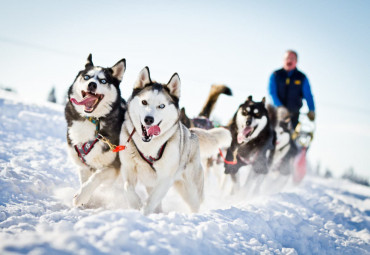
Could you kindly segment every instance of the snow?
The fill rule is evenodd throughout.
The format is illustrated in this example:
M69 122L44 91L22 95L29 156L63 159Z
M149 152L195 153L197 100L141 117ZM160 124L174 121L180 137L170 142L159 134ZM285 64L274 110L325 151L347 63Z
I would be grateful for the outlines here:
M88 209L74 208L71 204L73 195L79 186L78 175L75 167L68 158L65 135L66 131L63 106L46 103L34 103L2 91L0 95L0 254L215 254L370 254L370 188L338 179L324 179L314 176L307 176L299 186L292 186L276 193L262 195L251 198L241 194L233 196L227 195L216 185L207 183L205 201L199 213L192 214L178 195L171 189L164 201L164 213L145 216L138 211L128 209L122 191L122 184L119 180L111 187L102 187L95 196L97 207Z

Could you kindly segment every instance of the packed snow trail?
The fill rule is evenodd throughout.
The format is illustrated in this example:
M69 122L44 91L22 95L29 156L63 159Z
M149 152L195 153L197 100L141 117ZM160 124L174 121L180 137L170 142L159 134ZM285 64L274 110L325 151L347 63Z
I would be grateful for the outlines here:
M62 106L47 103L36 104L1 91L0 96L0 254L140 254L370 254L370 188L354 184L347 181L306 176L303 182L297 187L275 194L259 196L251 200L241 196L226 196L215 185L207 188L205 200L200 213L192 214L178 195L171 190L164 201L165 213L144 216L138 211L127 209L120 182L116 183L114 187L100 189L106 196L96 195L96 204L100 203L101 207L93 209L72 208L71 203L73 195L79 187L78 176L75 167L68 158L65 139L66 125Z

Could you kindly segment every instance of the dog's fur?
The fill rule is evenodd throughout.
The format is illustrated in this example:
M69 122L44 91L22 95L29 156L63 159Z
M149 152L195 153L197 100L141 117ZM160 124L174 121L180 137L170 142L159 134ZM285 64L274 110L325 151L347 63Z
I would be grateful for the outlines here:
M212 171L220 184L223 179L223 162L221 158L219 153L219 149L224 150L230 146L231 142L231 134L229 131L217 129L214 129L215 125L210 119L211 114L220 95L223 94L230 96L232 95L232 90L227 86L223 84L212 84L211 88L207 98L198 116L194 118L190 118L186 115L185 108L182 108L180 118L183 124L189 128L200 128L204 129L211 130L210 132L224 132L219 137L224 137L228 136L230 140L225 140L222 147L212 148L214 153L213 154L203 155L202 160L205 176L206 181L210 179L210 175ZM212 151L211 148L206 151ZM220 172L220 167L222 169Z
M112 68L105 68L93 65L91 53L85 66L85 69L79 72L69 89L68 94L68 102L65 108L65 117L68 125L67 132L67 138L69 153L72 158L79 167L79 174L81 186L73 200L73 204L76 206L86 205L90 199L92 194L97 187L104 182L110 180L114 180L120 169L120 161L117 153L111 151L108 145L96 139L97 132L108 139L113 144L118 145L120 131L124 118L126 104L121 95L119 86L126 68L125 59L120 60ZM96 141L89 153L83 158L79 158L79 153L83 144ZM100 123L98 127L85 117L92 118Z
M298 153L298 149L296 144L292 137L292 133L293 133L291 121L289 113L287 109L283 107L279 107L277 110L277 119L276 134L277 138L276 141L276 145L273 157L272 170L278 172L283 175L289 175L293 172L294 162L295 157Z
M265 103L265 98L263 98L261 102L254 102L251 95L245 102L239 106L237 111L234 115L228 126L232 135L232 142L230 147L227 151L226 160L230 162L236 162L236 164L230 164L225 162L225 173L231 175L233 181L237 183L236 175L240 168L247 165L251 165L254 173L259 174L267 174L270 165L271 165L276 137L274 129L276 122L276 113L273 107L266 108Z
M209 149L217 148L223 137L217 133L216 135L205 130L189 130L180 121L179 101L181 84L178 74L175 73L167 84L161 84L151 80L148 66L140 72L138 79L134 85L134 90L128 102L125 121L122 126L122 130L120 139L121 143L127 143L127 148L119 153L122 164L121 168L127 199L130 207L141 210L145 214L161 211L161 202L172 185L178 191L193 212L197 212L203 199L203 170L201 164L201 152L207 154ZM139 180L146 188L149 197L143 202L136 192L135 187Z

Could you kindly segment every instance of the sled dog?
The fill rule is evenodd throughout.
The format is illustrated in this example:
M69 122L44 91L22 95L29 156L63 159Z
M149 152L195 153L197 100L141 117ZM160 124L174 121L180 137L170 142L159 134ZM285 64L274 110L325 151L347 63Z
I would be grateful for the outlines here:
M91 53L87 59L85 69L79 72L69 89L68 94L68 102L65 108L65 116L67 123L67 140L69 153L79 168L79 175L81 186L73 200L74 206L79 206L87 204L92 194L97 187L105 181L114 180L120 169L120 162L118 154L113 151L119 142L119 136L124 117L126 102L122 99L119 86L126 68L125 58L119 61L112 67L106 68L93 65Z
M140 73L134 85L133 93L128 101L127 110L120 137L121 144L126 144L126 149L119 153L122 164L121 171L125 185L124 186L129 206L135 209L139 209L145 214L161 211L161 202L172 185L176 189L193 212L197 212L203 200L204 179L200 153L208 154L210 149L217 146L223 138L201 129L190 130L181 123L180 118L179 102L181 85L180 79L177 73L173 75L167 84L158 83L151 80L149 68L145 67ZM144 185L148 196L143 202L135 190L138 181Z
M219 150L223 150L229 147L231 143L231 132L227 129L212 129L215 127L214 123L210 120L210 116L215 106L219 96L223 94L230 96L232 95L232 90L227 86L223 84L212 84L209 94L198 116L194 118L190 118L186 115L185 108L182 108L180 118L183 124L189 128L193 128L195 127L213 131L210 132L219 132L222 137L229 137L224 144L220 144L219 148L214 148L214 155L203 155L208 157L202 157L202 162L205 174L205 179L210 182L210 175L212 171L220 184L223 179L223 163L221 159L219 154Z
M234 115L228 126L232 135L232 142L226 154L225 165L225 173L230 174L235 184L237 182L236 175L240 168L247 165L251 166L252 170L247 179L247 182L257 175L266 175L271 164L275 145L276 135L274 130L276 123L276 114L275 109L271 106L265 107L265 98L263 98L261 102L255 102L250 95L245 102L239 106L237 111Z
M296 143L292 138L292 132L291 121L289 113L287 109L283 107L279 107L277 110L277 115L276 138L276 144L273 156L272 169L273 171L277 171L283 175L289 175L293 172L294 162L295 157L298 153L298 149Z

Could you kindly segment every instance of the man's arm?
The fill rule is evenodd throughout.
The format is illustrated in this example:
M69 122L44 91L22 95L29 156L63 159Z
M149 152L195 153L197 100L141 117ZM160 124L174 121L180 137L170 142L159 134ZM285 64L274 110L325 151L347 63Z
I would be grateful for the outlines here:
M274 72L270 77L269 82L269 93L273 103L276 107L282 106L282 104L278 97L277 90L277 86Z
M310 84L307 78L308 77L306 77L303 82L302 93L303 91L303 97L306 101L308 107L310 111L315 111L315 106L313 96L311 91Z

